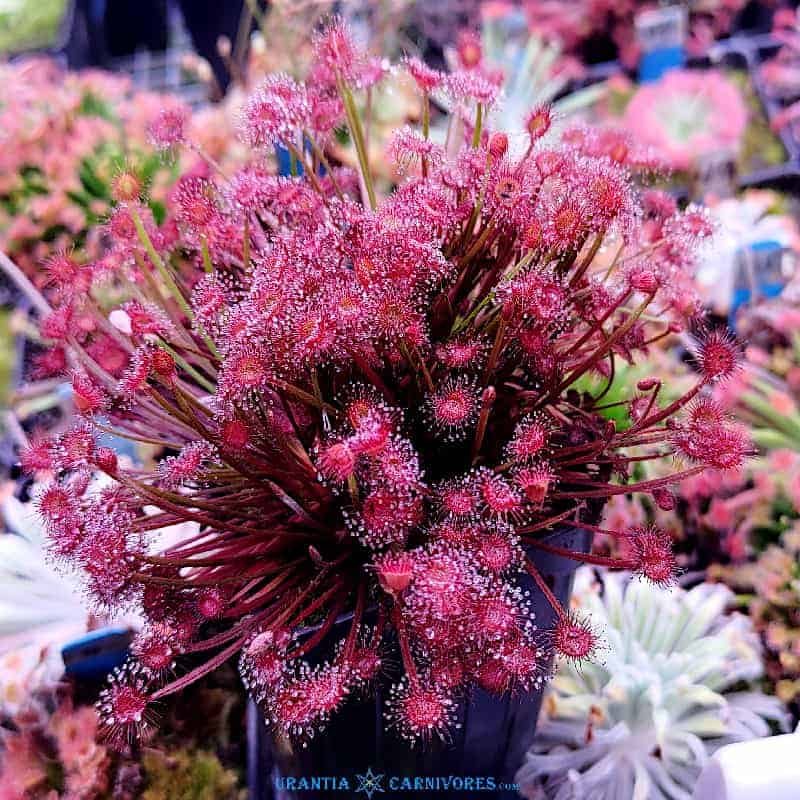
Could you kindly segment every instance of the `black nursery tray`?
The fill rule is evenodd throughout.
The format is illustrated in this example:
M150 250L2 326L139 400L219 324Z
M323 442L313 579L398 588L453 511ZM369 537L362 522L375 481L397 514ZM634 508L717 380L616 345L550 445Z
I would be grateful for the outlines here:
M762 66L778 53L781 46L771 35L764 35L743 40L740 45L746 52L750 62L751 80L771 123L779 113L791 103L800 100L800 86L795 96L780 96L771 92L762 75ZM784 127L777 134L787 150L792 164L795 168L796 172L800 172L800 121Z
M763 36L748 37L736 36L715 44L704 58L690 60L688 66L698 68L716 67L745 79L745 85L739 86L752 111L760 117L750 124L745 143L745 160L749 164L739 172L738 185L742 188L754 187L767 188L790 192L800 190L800 151L793 137L785 133L772 131L771 123L778 110L765 90L756 67L756 51ZM764 159L762 150L763 144L776 145L782 149L782 158L779 163L771 163L775 159Z

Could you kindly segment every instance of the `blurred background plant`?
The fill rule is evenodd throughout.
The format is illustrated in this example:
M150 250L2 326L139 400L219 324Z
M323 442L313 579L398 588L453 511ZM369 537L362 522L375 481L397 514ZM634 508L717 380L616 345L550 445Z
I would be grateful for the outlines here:
M47 556L46 535L32 504L24 505L13 495L14 483L6 482L0 490L0 509L2 513L2 525L0 529L0 716L17 713L33 692L58 680L65 671L60 649L69 640L86 632L92 621L83 601L78 583L55 571Z
M15 0L5 3L0 8L0 53L17 53L53 45L58 36L68 7L68 0Z
M247 795L240 772L226 765L241 760L241 742L232 742L230 732L241 724L242 700L226 686L205 685L192 694L190 702L169 702L165 714L168 726L163 734L140 750L114 750L102 740L98 715L95 707L76 696L70 686L52 682L27 696L25 704L12 714L3 716L0 731L0 796L7 800L131 800L243 800Z
M589 108L605 96L606 90L605 82L596 82L579 89L575 82L584 76L584 68L578 60L565 54L561 44L529 29L522 9L505 3L484 3L476 28L461 28L453 40L444 46L444 60L450 71L465 69L478 72L500 85L503 99L491 112L489 126L508 134L511 151L521 153L527 146L531 136L525 126L527 115L536 108L551 104L557 124L553 130L560 130L573 115ZM444 107L453 105L444 92L436 97Z
M133 91L127 79L98 72L66 73L50 60L38 59L0 66L0 162L2 169L0 184L0 247L40 284L47 280L40 263L58 251L84 245L90 227L107 216L112 206L112 180L129 166L151 190L151 207L157 215L175 169L146 144L146 123L164 106L180 107L176 99ZM88 242L99 256L99 243Z
M642 85L635 90L625 108L622 124L640 143L650 145L656 149L670 168L679 172L694 172L701 160L710 154L720 152L735 161L738 156L748 120L748 112L738 88L722 72L709 70L670 70L660 80Z
M791 527L782 533L777 543L768 545L755 561L734 565L711 565L708 576L724 582L737 591L736 602L746 610L763 639L766 653L765 680L767 687L782 701L790 705L795 720L800 710L800 522L794 521Z
M135 89L128 78L97 70L67 72L51 59L37 58L0 65L0 247L40 288L47 283L47 260L56 254L85 246L95 259L104 255L98 225L106 220L117 203L115 181L123 172L136 178L156 220L163 220L166 195L178 176L187 169L205 175L221 161L226 165L237 163L242 151L236 147L229 119L210 108L192 116L179 98ZM186 119L196 149L184 152L181 160L168 157L151 145L147 127L162 110Z
M773 36L777 46L774 51L760 66L759 74L769 95L780 103L781 109L772 120L773 126L776 130L788 129L796 133L800 119L800 16L796 10L787 7L774 16Z
M566 49L589 63L618 59L625 68L634 68L641 54L641 49L636 32L636 17L640 13L658 5L646 0L577 0L566 4L557 0L524 0L522 4L525 9L531 28L538 31L550 39L560 40ZM693 55L703 54L714 40L729 33L746 4L746 0L701 0L701 2L679 4L688 7L687 51Z
M743 298L748 298L748 304L743 309L744 318L737 322L737 328L752 342L752 324L745 332L746 318L762 312L765 292L773 293L794 274L800 250L800 232L798 228L796 200L773 190L750 188L728 197L707 196L705 200L716 228L713 247L707 248L704 259L698 269L696 279L705 304L721 320L735 320L735 313ZM766 244L769 248L769 273L765 275L758 256Z

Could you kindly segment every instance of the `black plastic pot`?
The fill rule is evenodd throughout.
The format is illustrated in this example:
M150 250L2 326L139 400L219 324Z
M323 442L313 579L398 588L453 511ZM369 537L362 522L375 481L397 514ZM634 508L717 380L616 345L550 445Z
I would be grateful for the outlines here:
M387 796L404 796L400 777L440 780L418 791L408 792L409 797L425 798L446 797L474 798L477 794L497 798L518 798L513 779L533 738L544 688L529 693L498 697L476 688L458 704L459 727L448 744L436 741L426 748L410 746L385 728L383 716L387 685L379 685L370 701L352 701L333 717L326 729L304 746L273 740L254 703L248 708L249 770L250 800L296 800L359 797L358 789L367 770L382 777L382 787ZM568 603L577 561L531 549L530 555L562 604ZM537 627L544 631L554 624L555 614L529 575L520 578L521 587L530 590ZM587 553L591 535L582 529L562 528L545 539L550 543ZM293 790L291 778L317 779L318 788ZM480 778L486 788L492 782L495 788L469 791L463 778L473 778L473 787ZM443 780L452 776L462 780L447 790Z

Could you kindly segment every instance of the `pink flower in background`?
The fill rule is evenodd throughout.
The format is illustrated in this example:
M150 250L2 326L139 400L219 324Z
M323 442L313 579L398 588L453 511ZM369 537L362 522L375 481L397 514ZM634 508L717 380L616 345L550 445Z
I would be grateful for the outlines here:
M753 476L754 483L759 499L771 502L775 495L777 490L777 484L773 475L765 471L759 471Z
M733 510L730 504L727 500L716 497L712 499L711 504L705 518L705 522L713 528L719 530L725 531L731 528L735 518Z
M800 394L800 367L791 367L786 375L787 385L795 392Z
M800 474L800 454L788 449L783 448L776 450L769 454L769 467L772 472L776 474L793 474L796 472Z
M45 781L47 774L47 763L42 753L37 750L32 734L21 733L16 735L6 735L3 744L3 757L0 769L0 800L24 800L33 796L32 792Z
M780 309L774 317L773 323L778 330L788 334L800 330L800 308L798 308L786 305Z
M684 171L692 169L703 156L719 153L729 153L732 157L738 152L748 119L747 109L738 88L719 71L674 70L669 72L658 81L641 86L628 104L624 117L624 125L640 143L654 147L672 169Z
M749 362L761 366L766 366L769 362L769 354L761 348L754 346L748 346L745 350L745 354Z
M797 412L797 406L792 397L785 392L777 390L769 394L768 401L770 405L778 414L786 416L796 414Z
M588 36L591 31L592 23L587 17L586 2L565 3L560 0L530 0L524 4L530 30L540 34L543 38L559 40L568 51L576 48L584 37Z
M714 389L714 399L727 409L733 408L741 394L748 389L752 377L746 367L738 374L726 381L717 385Z
M723 550L730 558L734 563L741 563L746 559L750 549L748 544L749 532L749 526L742 525L737 528L728 532L722 539L722 546Z
M0 767L0 800L58 800L95 800L108 796L111 761L108 751L98 740L98 714L92 706L74 707L71 699L63 699L51 714L50 695L45 695L30 704L22 711L10 720L11 725L2 732Z
M624 530L642 525L646 522L644 511L641 504L624 495L616 495L611 498L604 509L603 518L603 527L618 530Z
M690 501L700 498L704 498L709 497L720 491L724 482L723 473L718 470L709 470L704 473L688 478L680 483L680 493L683 498Z

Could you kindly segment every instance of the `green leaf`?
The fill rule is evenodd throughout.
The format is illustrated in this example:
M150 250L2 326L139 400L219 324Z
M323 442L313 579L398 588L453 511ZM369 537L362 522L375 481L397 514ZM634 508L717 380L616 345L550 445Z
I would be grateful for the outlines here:
M40 237L43 242L52 242L62 234L69 233L68 229L63 225L57 224L58 225L53 225L46 229Z
M759 448L764 450L789 449L797 449L797 442L789 438L782 433L776 430L768 428L753 428L751 431L751 437L753 441Z
M166 217L166 207L162 202L154 200L150 200L148 204L153 214L156 224L160 226L164 221Z
M160 153L153 153L148 156L141 164L138 171L140 178L145 186L150 186L156 173L164 166L164 162Z
M86 92L82 98L78 110L80 115L98 117L114 122L116 118L110 105L100 97L91 92Z
M84 190L92 197L110 201L110 194L107 186L95 172L91 162L86 159L82 161L79 171L79 177Z
M11 386L11 379L13 372L15 356L14 337L10 326L11 311L6 309L0 309L0 406L6 407Z
M67 190L66 194L73 203L80 206L87 210L91 202L91 198L87 194L72 190Z

